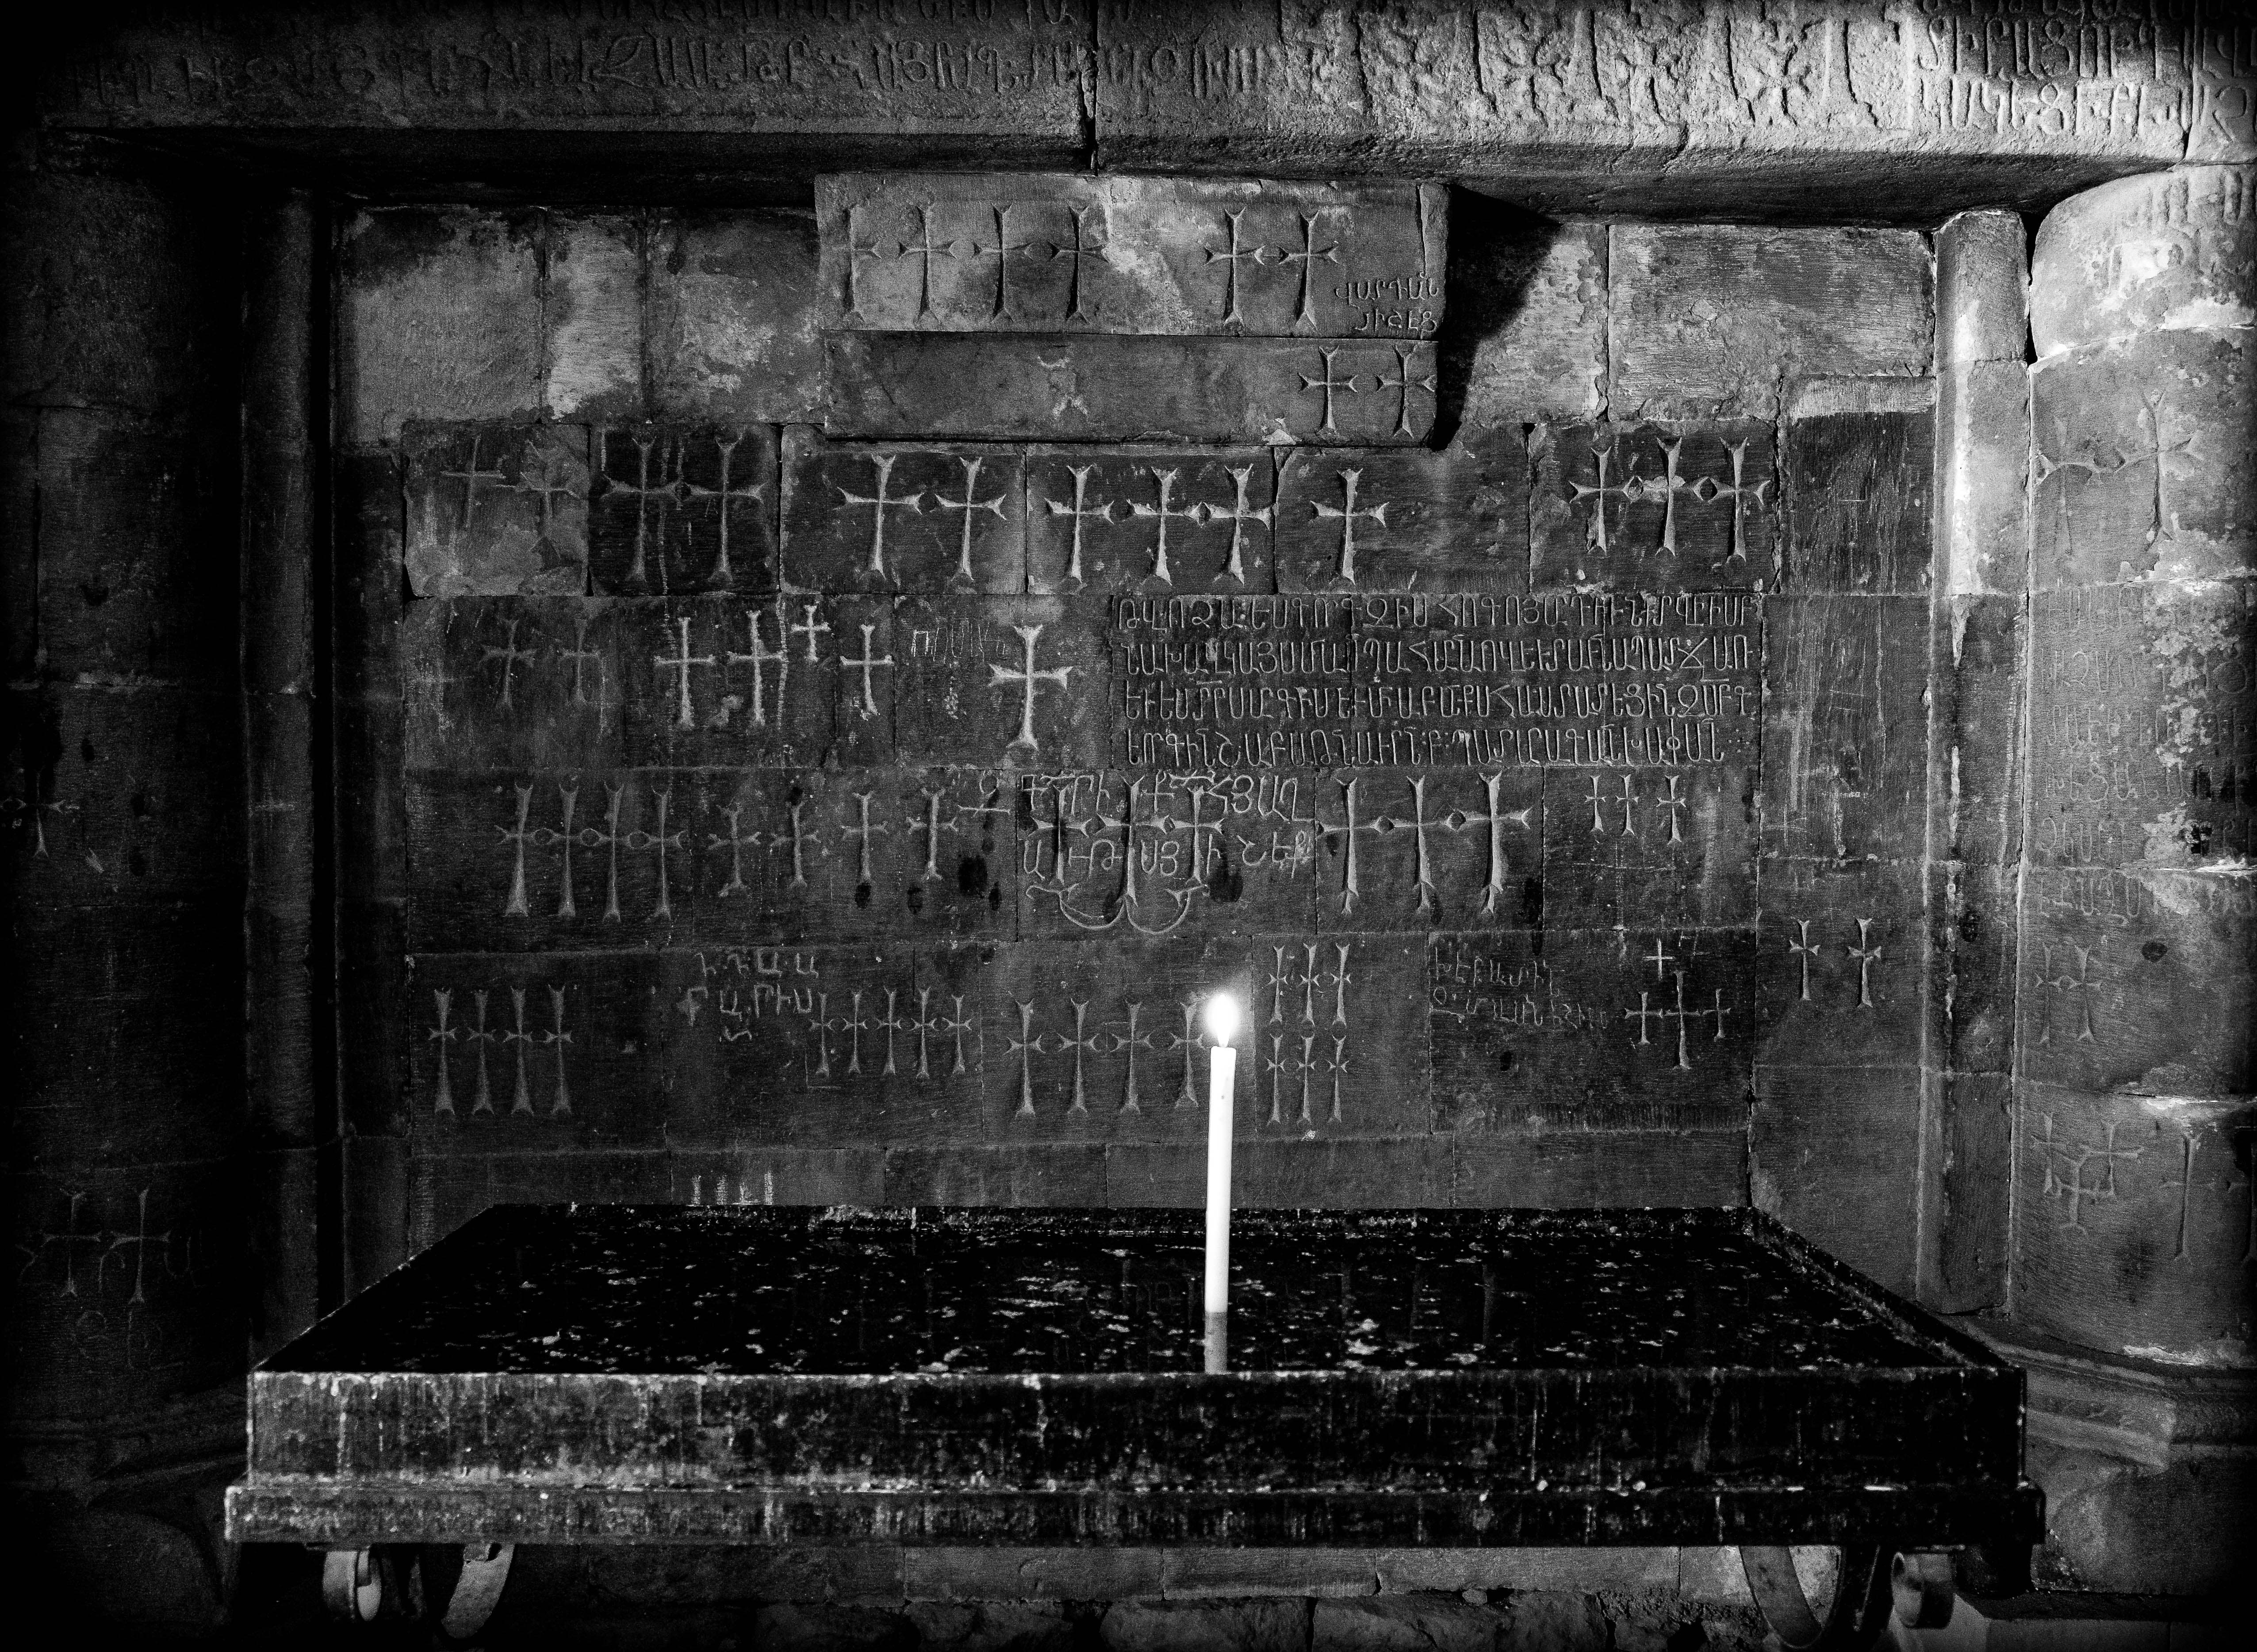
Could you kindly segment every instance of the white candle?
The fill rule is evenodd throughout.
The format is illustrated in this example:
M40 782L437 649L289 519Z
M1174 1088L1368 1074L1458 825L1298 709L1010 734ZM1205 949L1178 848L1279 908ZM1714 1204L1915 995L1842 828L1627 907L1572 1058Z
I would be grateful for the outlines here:
M1211 1055L1206 1215L1205 1284L1204 1306L1211 1331L1218 1317L1227 1312L1228 1298L1235 1050L1229 1046L1239 1023L1239 1006L1227 992L1217 992L1208 999L1205 1013L1206 1028L1214 1043Z

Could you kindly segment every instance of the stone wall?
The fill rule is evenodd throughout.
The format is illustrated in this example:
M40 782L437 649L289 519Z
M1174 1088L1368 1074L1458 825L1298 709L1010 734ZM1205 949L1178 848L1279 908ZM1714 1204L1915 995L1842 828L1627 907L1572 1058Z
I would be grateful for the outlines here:
M824 194L826 273L803 215L383 211L346 228L338 355L365 617L352 829L371 833L348 944L367 970L347 1048L357 1156L389 1168L352 1188L357 1222L408 1211L413 1249L496 1198L1086 1204L1196 1201L1199 1047L1186 998L1231 984L1254 1008L1242 1191L1258 1204L1708 1204L1755 1197L1893 1284L1913 1283L1921 1243L1932 417L1930 249L1917 234L1522 221L1466 201L1445 282L1440 194L1327 194L1357 281L1405 258L1429 296L1395 342L1331 345L1332 431L1289 268L1256 264L1235 295L1199 256L1218 186L1164 187L1082 209L1086 236L1187 249L1176 299L1242 308L1228 338L1165 335L1107 266L1072 290L1056 257L1024 261L1002 300L973 266L979 238L1066 237L1071 202L926 213L939 288L904 253L918 221L881 179ZM887 420L1107 434L1100 388L1185 374L1192 343L1281 384L1293 446L1196 372L1165 414L1206 446L826 439L882 385ZM1240 197L1249 245L1303 227L1275 190ZM1442 448L1334 446L1415 435L1437 419L1455 434ZM913 337L953 351L945 369L900 357ZM1011 381L1030 352L1059 391ZM1423 371L1448 285L1445 357ZM1369 325L1365 303L1311 325Z

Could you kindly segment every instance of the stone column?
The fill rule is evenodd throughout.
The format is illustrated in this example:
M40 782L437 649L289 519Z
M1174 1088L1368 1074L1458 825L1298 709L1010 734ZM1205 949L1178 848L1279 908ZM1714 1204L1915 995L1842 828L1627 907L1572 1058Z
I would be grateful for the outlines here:
M2250 794L2257 767L2252 625L2257 615L2257 489L2249 467L2257 415L2257 287L2251 268L2257 173L2204 166L2118 181L2071 198L2045 221L2034 253L2028 787L2020 917L2011 1305L2018 1328L2058 1342L2033 1364L2033 1470L2050 1492L2048 1564L2088 1585L2167 1592L2221 1587L2249 1540L2249 1472L2221 1443L2246 1437L2253 1408L2251 1142L2257 1140L2257 1008L2252 992L2257 914Z

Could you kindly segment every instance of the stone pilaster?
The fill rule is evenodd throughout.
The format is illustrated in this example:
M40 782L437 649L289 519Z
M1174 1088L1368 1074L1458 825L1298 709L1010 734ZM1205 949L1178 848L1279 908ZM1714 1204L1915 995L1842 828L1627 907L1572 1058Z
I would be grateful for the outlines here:
M2020 915L2011 1303L2020 1328L2084 1351L2088 1382L2169 1382L2257 1367L2251 1336L2251 1142L2257 1138L2257 1008L2252 994L2257 917L2249 790L2257 760L2257 702L2250 680L2257 602L2257 491L2246 464L2257 418L2257 339L2251 258L2257 181L2248 169L2207 166L2119 181L2070 199L2041 227L2033 259L2027 803ZM2099 1587L2182 1589L2203 1586L2198 1558L2235 1552L2219 1536L2248 1518L2249 1498L2212 1444L2174 1444L2119 1458L2047 1412L2035 1395L2033 1468L2055 1484L2051 1558L2061 1570ZM2158 1510L2185 1524L2185 1545L2154 1543Z

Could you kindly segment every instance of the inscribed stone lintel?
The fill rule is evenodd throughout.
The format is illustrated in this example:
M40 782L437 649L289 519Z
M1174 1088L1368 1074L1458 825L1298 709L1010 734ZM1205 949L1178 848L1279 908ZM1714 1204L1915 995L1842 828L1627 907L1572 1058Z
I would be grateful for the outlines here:
M832 325L867 330L1429 337L1440 329L1443 303L1447 193L1438 185L1348 187L1315 183L1136 178L1112 174L838 174L817 181L824 293Z
M826 434L880 439L1128 441L1411 446L1425 441L1435 415L1436 363L1431 342L1360 339L1194 338L1088 335L987 335L895 332L833 334L829 337Z

